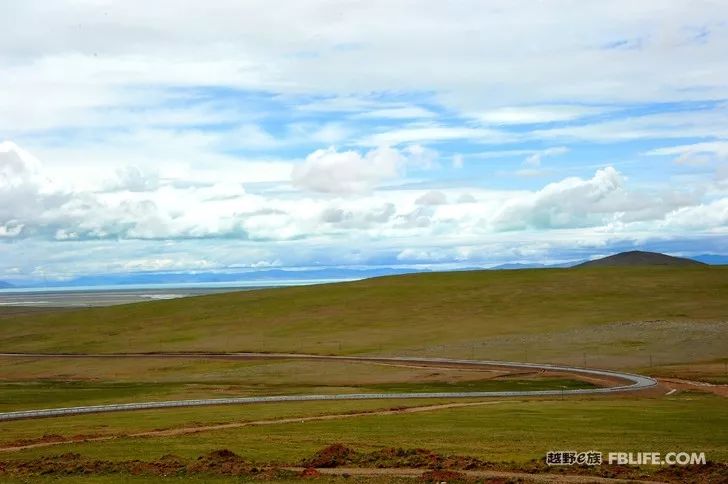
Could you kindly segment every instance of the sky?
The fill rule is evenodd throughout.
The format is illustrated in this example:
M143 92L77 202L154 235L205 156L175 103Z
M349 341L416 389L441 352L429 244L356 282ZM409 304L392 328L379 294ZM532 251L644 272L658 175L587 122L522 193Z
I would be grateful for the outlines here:
M562 262L632 249L658 250L679 255L728 254L728 2L695 0L587 1L275 1L5 0L0 17L0 281L143 271L221 271L307 267L484 267L506 262Z

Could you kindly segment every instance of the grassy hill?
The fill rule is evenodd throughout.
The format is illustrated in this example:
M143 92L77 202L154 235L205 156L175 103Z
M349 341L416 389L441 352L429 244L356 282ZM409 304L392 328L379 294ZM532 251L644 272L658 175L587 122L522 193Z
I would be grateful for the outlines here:
M628 251L579 264L575 267L598 267L633 266L698 266L707 265L702 262L692 259L676 257L654 252L636 251Z
M703 358L723 356L727 330L722 324L728 319L728 266L553 269L510 271L477 271L422 274L378 278L348 283L249 291L48 314L32 315L0 319L0 351L91 352L163 351L284 351L326 353L385 353L491 357L548 361L568 358L581 362L582 354L606 356L642 354L640 361L646 361L648 351L667 354L682 350L681 340L691 339L690 352L699 341ZM616 360L609 365L638 363Z

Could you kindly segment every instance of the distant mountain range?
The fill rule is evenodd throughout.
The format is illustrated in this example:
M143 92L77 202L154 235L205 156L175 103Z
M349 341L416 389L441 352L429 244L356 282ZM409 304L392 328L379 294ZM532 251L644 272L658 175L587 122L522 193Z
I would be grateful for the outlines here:
M118 286L151 285L156 284L183 284L228 283L232 284L239 283L249 286L255 286L257 282L262 286L275 286L277 281L284 285L288 282L321 281L333 281L354 280L380 276L419 272L424 271L417 269L380 268L364 269L325 268L321 269L293 270L275 269L241 272L210 272L188 273L184 272L162 273L151 272L95 275L88 275L60 281L45 281L24 285L24 287L49 287Z
M80 276L69 280L55 281L34 281L22 284L0 281L0 288L47 288L97 286L125 286L187 284L224 284L232 286L238 284L250 287L284 285L297 282L322 282L364 279L374 277L434 271L430 269L379 267L354 269L350 268L292 269L267 269L251 271L229 272L200 272L196 273L178 272L150 272L92 275ZM526 263L505 263L489 268L489 270L508 270L550 268L644 265L697 265L708 264L715 265L728 264L728 256L705 254L688 259L653 252L629 251L590 261L583 260L554 264ZM458 270L484 270L484 267L466 267Z
M579 263L581 261L573 261L569 262L556 264L522 263L510 263L502 264L495 266L491 267L490 270L509 270L526 269L549 268L566 268L571 267Z
M585 262L578 264L573 267L605 267L628 266L701 266L708 265L703 262L691 259L671 256L664 254L654 252L636 251L628 251L602 258Z
M691 259L711 265L728 265L728 256L722 255L707 254L704 254L692 257Z

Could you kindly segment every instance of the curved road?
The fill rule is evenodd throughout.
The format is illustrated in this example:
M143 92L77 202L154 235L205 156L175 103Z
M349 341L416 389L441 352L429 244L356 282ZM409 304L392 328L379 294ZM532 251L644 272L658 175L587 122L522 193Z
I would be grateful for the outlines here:
M656 385L656 380L645 376L613 371L556 365L512 362L439 358L397 357L332 356L280 353L150 353L93 354L1 353L1 357L103 358L212 358L235 359L295 359L318 360L355 361L386 363L407 363L453 365L477 368L490 367L541 370L617 380L621 383L616 386L585 389L526 391L462 392L388 393L371 393L315 395L284 395L150 402L113 404L5 412L0 413L0 421L134 410L214 405L301 401L434 398L466 398L552 396L562 396L612 393L643 390Z

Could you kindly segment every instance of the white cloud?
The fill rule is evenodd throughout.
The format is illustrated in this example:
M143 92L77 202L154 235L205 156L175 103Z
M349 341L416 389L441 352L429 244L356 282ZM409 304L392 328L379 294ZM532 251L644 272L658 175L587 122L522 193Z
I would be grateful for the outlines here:
M682 165L704 165L716 161L723 161L728 160L728 141L717 141L713 142L705 142L654 149L646 152L647 155L660 156L678 155L673 161L677 164Z
M685 207L681 207L667 214L663 223L663 227L669 230L704 230L707 226L711 232L728 235L728 196L714 201L693 206Z
M108 189L114 191L119 191L126 190L134 192L144 192L157 190L160 186L160 181L158 172L151 170L142 168L135 166L127 166L116 170L116 180L110 181Z
M49 7L45 1L29 0L13 6L13 14L0 17L0 128L8 135L76 126L137 125L147 122L176 125L225 123L236 119L245 108L233 102L211 108L172 108L165 101L175 92L189 100L198 93L179 94L180 87L206 87L274 93L286 99L302 94L321 109L328 102L331 112L361 113L364 109L383 119L427 118L427 110L412 103L374 108L379 93L426 93L456 113L480 112L485 122L503 124L574 120L600 109L606 103L638 103L728 98L728 68L724 60L728 33L720 20L726 17L728 7L722 2L703 3L698 9L688 0L631 2L624 0L597 6L563 1L536 4L520 1L466 2L455 8L437 1L414 5L377 1L334 9L321 0L300 3L217 0L203 6L161 0L153 3L130 0L125 3L60 1ZM454 139L455 132L431 132L438 139ZM459 133L469 139L490 138L486 133ZM400 137L420 140L429 133L404 133ZM704 34L696 36L696 25Z
M36 217L57 206L67 201L69 196L51 180L47 179L42 172L42 167L38 160L29 153L11 142L7 141L0 143L0 236L5 237L14 237L32 231L31 222L36 222Z
M723 156L728 155L728 141L717 141L715 142L705 142L666 147L654 149L645 153L648 155L655 155L659 156L664 155L681 155L687 153L714 153Z
M237 147L251 149L263 149L276 147L280 145L280 141L262 128L254 124L245 124L235 128L224 136L228 139L223 143L230 147Z
M403 150L386 147L373 149L363 154L353 150L345 151L338 151L333 147L326 149L320 149L308 155L304 162L298 165L293 169L292 178L294 185L307 190L326 193L360 193L370 191L382 182L394 179L402 175L408 165L428 163L427 152L417 147L413 147Z
M157 271L180 270L202 270L214 268L209 261L203 259L173 258L168 257L164 258L135 259L123 262L123 270L131 272L138 271Z
M554 122L559 121L568 121L584 117L598 114L610 111L611 109L600 107L573 105L545 105L541 106L532 106L504 107L470 115L486 124L505 125L530 124Z
M435 117L435 113L426 109L416 106L405 106L401 107L393 107L375 108L356 114L355 117L362 119L374 118L393 119L401 119L405 120L407 119L430 118Z
M397 145L416 142L425 143L455 140L468 140L485 143L502 143L511 141L515 139L514 135L493 129L450 126L415 126L395 129L374 134L361 139L358 143L364 146Z
M596 142L614 142L647 139L707 138L728 138L728 105L723 104L715 106L691 110L669 111L617 119L584 125L535 130L529 133L531 137L539 139L573 139Z
M541 165L542 153L538 152L528 156L523 162L522 165L525 167L531 167L533 168L542 166Z
M403 175L408 166L427 166L427 151L416 147L407 149L379 148L363 153L330 149L316 151L294 169L293 181L308 191L348 195L343 197L296 194L289 191L250 193L235 177L223 182L186 185L152 177L152 183L139 171L123 172L124 191L88 190L74 186L72 179L50 180L42 164L12 143L4 143L0 154L0 235L5 239L16 237L64 240L117 239L199 239L229 237L249 241L317 240L325 246L340 236L395 242L462 240L511 231L590 229L627 234L660 229L714 232L725 226L725 192L719 179L708 187L642 188L631 185L626 178L611 166L597 171L592 178L567 178L534 191L440 188L424 191L403 187L370 192L380 184Z
M423 194L416 199L415 202L416 205L443 205L447 203L447 196L441 191L432 190Z
M396 259L402 261L434 262L450 259L450 251L441 249L431 249L427 250L423 249L407 248L397 254Z
M565 147L552 147L546 149L532 152L529 156L526 157L522 163L522 168L515 172L516 175L525 177L534 176L539 176L545 174L546 170L542 169L541 164L543 158L567 153L569 150Z
M591 179L569 178L548 185L540 190L521 197L513 197L505 202L492 219L492 225L497 230L553 229L587 227L598 227L650 220L661 220L671 209L695 203L694 197L678 193L663 195L656 193L647 194L629 190L624 177L612 167L606 167L597 171Z

